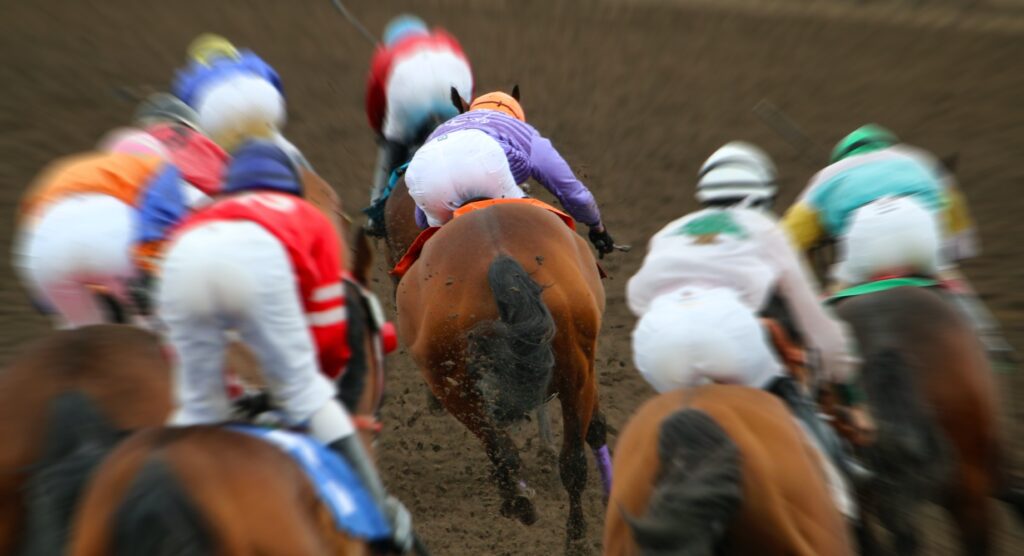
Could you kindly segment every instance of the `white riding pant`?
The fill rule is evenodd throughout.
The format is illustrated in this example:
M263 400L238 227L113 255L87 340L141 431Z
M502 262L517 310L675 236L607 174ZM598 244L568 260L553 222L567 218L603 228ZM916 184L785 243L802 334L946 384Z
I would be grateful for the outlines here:
M839 241L839 260L834 271L836 279L845 284L856 284L865 282L880 275L904 271L930 276L936 275L942 266L940 221L935 214L910 197L886 197L859 208L852 216L848 229Z
M430 226L439 226L451 219L453 212L465 202L475 198L524 198L526 193L517 185L511 172L505 152L498 142L482 131L473 129L457 131L434 138L416 152L405 174L405 178L409 193L418 207L426 214Z
M283 127L286 120L286 107L284 97L271 83L260 77L250 74L239 73L227 76L218 82L199 91L194 103L200 127L213 140L226 148L234 148L243 137L251 136L271 138L272 133Z
M35 297L60 314L59 327L76 327L103 323L106 315L94 292L93 287L101 287L124 305L131 305L126 284L136 273L132 255L133 240L136 228L136 214L132 207L111 196L96 194L82 194L57 201L45 210L38 219L27 224L20 232L15 248L15 265L23 282Z
M431 115L438 114L455 114L451 98L451 88L455 87L463 99L471 99L473 84L472 72L467 62L449 50L428 48L398 58L389 73L386 90L386 111L382 129L383 136L391 141L407 144L415 139L415 135Z
M230 406L226 390L224 362L227 343L226 331L234 329L257 357L273 400L294 424L303 423L334 398L336 388L320 371L315 344L310 332L291 262L283 245L271 234L256 223L244 221L224 221L204 224L184 233L167 251L157 296L159 313L178 358L174 382L178 409L171 423L182 425L222 422L230 417Z
M786 374L784 368L771 346L763 328L751 310L741 303L736 293L727 289L683 288L654 299L650 308L639 320L632 334L634 363L642 375L658 393L709 382L737 384L760 388L767 386L773 378Z

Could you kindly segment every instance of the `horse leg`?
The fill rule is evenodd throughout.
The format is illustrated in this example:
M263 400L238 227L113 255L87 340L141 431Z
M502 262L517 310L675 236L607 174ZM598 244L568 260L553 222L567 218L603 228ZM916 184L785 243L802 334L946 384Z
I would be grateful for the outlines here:
M537 421L539 438L540 441L538 451L540 458L545 462L552 462L555 458L554 440L551 425L551 421L548 409L548 404L545 403L537 408L535 416Z
M992 553L990 525L992 519L991 502L988 496L988 479L984 471L974 471L961 469L962 477L956 493L950 496L945 505L950 517L956 524L959 531L962 550L964 554L981 556Z
M443 403L455 417L480 439L492 464L492 477L496 482L503 502L500 512L503 516L517 519L526 525L532 525L537 519L537 513L532 499L533 493L521 478L521 460L516 446L506 431L496 427L479 409L483 405L479 403L468 403L462 398L447 397Z
M903 556L910 556L918 554L920 546L917 528L914 518L919 512L920 505L909 493L901 491L899 486L879 490L878 519L892 535L894 546L894 553Z
M596 406L586 435L586 440L594 455L596 466L599 472L603 489L603 501L607 506L612 484L612 465L610 451L607 445L607 423L604 415Z
M567 552L581 546L586 534L586 522L582 505L582 493L586 485L587 467L583 445L594 410L595 389L591 380L585 387L571 392L562 389L560 395L563 417L563 445L559 460L561 479L569 497L569 514L567 522Z

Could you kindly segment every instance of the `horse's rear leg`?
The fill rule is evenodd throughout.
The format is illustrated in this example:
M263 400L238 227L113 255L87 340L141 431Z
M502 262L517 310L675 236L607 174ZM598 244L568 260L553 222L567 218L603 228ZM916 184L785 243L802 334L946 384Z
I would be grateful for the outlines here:
M612 465L610 451L607 445L607 424L604 414L597 408L596 404L586 436L586 440L594 454L596 466L599 472L603 489L603 502L607 504L612 484Z
M479 408L484 407L479 400L466 400L455 395L445 398L444 404L455 417L480 439L492 464L492 477L497 483L502 500L501 515L517 519L526 525L532 525L538 518L532 498L533 493L521 478L522 465L518 450L507 431L497 428Z
M582 493L586 485L587 469L584 442L595 410L596 390L592 380L587 380L582 388L572 391L561 390L560 395L563 417L563 445L559 460L561 479L569 497L569 514L567 522L567 552L585 552L586 521L584 516L582 504Z
M984 472L978 471L972 472L962 469L963 477L958 494L952 495L947 502L946 508L950 516L956 524L959 532L963 554L983 556L992 553L990 527L992 516L992 502L987 495L990 491L988 478Z

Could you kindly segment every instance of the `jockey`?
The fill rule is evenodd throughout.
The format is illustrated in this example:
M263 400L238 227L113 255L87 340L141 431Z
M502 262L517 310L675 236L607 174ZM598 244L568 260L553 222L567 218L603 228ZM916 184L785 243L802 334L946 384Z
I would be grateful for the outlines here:
M395 544L407 545L409 514L398 501L388 496L347 412L335 398L335 386L329 378L339 376L348 360L346 303L342 281L342 245L328 217L303 198L299 167L281 147L269 141L250 141L235 152L219 198L181 223L167 252L157 293L159 312L180 362L176 374L177 410L170 421L177 425L217 423L230 419L231 409L225 386L223 364L229 328L235 330L256 355L266 373L271 398L278 404L291 424L306 426L311 435L345 458L392 521L396 534Z
M416 16L402 15L393 19L384 30L383 45L378 47L374 54L366 90L366 112L370 125L379 137L380 148L370 199L371 205L379 197L393 170L407 161L411 150L423 142L436 125L453 117L458 113L451 99L451 88L455 88L462 98L473 98L473 77L470 64L458 41L442 29L429 30L426 24Z
M549 141L526 122L523 110L516 98L501 92L492 92L479 97L471 104L468 111L453 118L436 129L423 147L416 152L405 174L409 193L417 206L416 218L421 227L438 226L450 220L454 211L465 202L478 198L524 198L526 194L519 185L532 177L552 193L574 219L590 226L589 237L601 256L612 251L614 243L602 222L598 206L591 192L578 180L569 166Z
M177 72L171 91L198 114L198 127L225 150L230 151L249 138L269 138L288 152L289 156L309 166L297 148L281 135L280 130L286 122L286 106L283 87L279 76L275 70L253 52L246 49L240 50L224 37L213 34L202 34L192 41L188 49L189 65Z
M99 151L65 158L53 163L42 174L23 199L15 257L20 273L36 300L61 315L60 326L75 327L105 322L105 314L95 295L98 290L110 295L124 307L131 306L134 281L141 275L138 265L145 267L149 257L158 252L163 234L183 217L188 208L206 197L181 179L180 171L168 161L170 155L155 138L141 130L121 129L110 133L100 144ZM136 308L145 314L146 308L136 303Z
M225 151L202 133L198 125L198 114L175 96L165 93L155 93L144 100L137 109L135 116L135 125L157 138L169 153L172 162L178 167L186 181L207 196L214 196L219 189L222 177L228 158Z
M743 142L730 142L716 151L701 167L696 198L705 208L669 223L652 237L643 265L627 284L627 303L639 320L632 334L635 365L658 393L709 381L740 384L769 390L783 398L818 435L827 451L839 456L829 445L834 437L823 432L811 404L787 372L769 341L758 318L775 294L782 298L807 348L819 354L825 380L843 385L852 385L856 361L845 325L824 308L808 270L769 211L776 195L775 167L766 154L757 147ZM856 426L868 428L863 421Z
M952 265L953 261L974 256L979 250L965 201L950 173L930 153L902 143L890 130L869 123L841 139L832 152L831 164L813 177L799 200L784 216L783 225L799 249L806 251L824 238L838 240L839 260L833 276L840 285L856 285L897 271L939 277L959 286L952 298L973 324L993 360L999 363L1009 363L1014 360L1012 349L1002 336L997 323L970 288L965 279Z

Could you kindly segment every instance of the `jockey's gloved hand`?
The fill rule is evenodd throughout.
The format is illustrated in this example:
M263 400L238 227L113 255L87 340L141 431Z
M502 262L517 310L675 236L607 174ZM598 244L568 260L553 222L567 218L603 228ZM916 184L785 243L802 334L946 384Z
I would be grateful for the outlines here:
M590 228L588 235L589 239L599 254L599 258L603 258L607 254L611 253L614 249L614 240L602 224Z
M148 316L152 314L152 304L151 300L153 287L155 282L154 277L149 272L140 272L137 276L129 280L128 285L129 294L137 310L141 315Z

